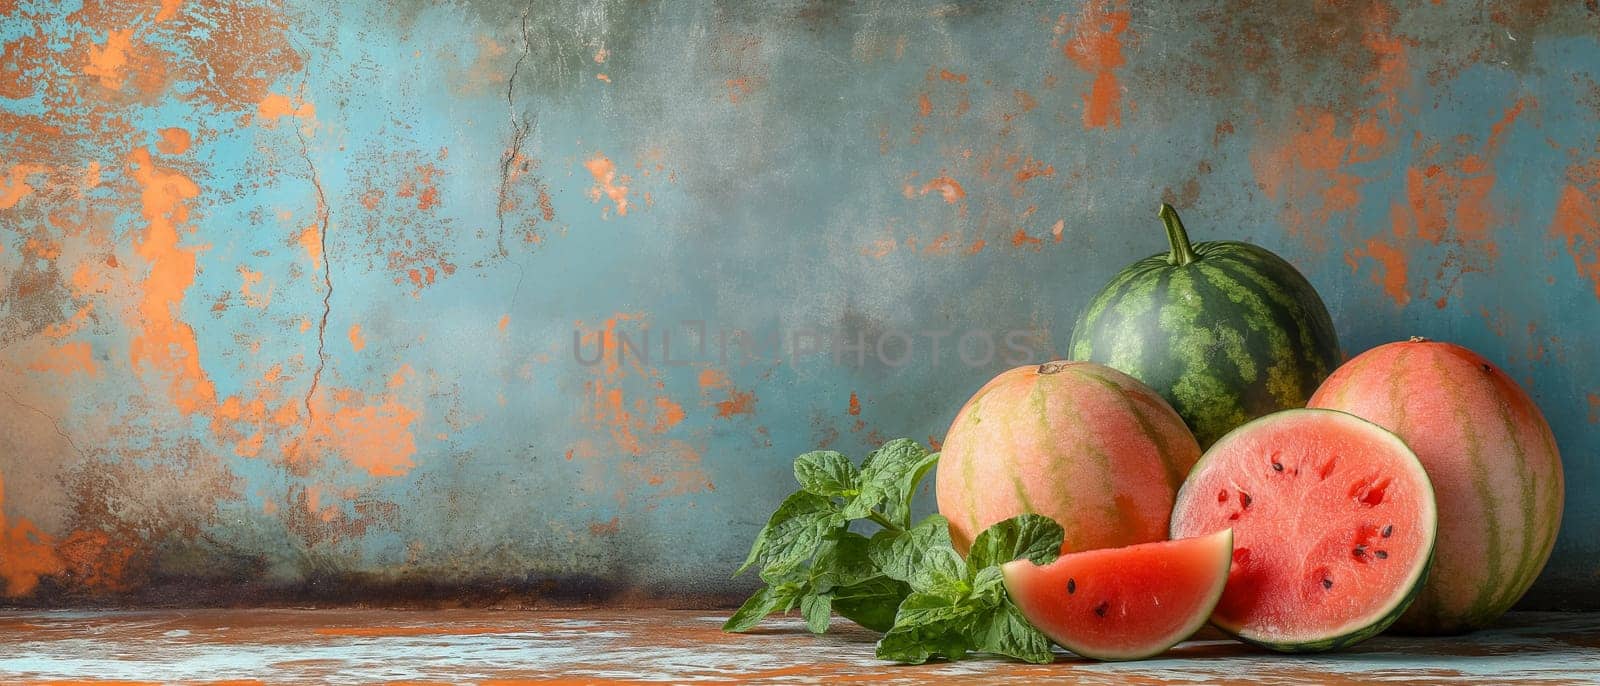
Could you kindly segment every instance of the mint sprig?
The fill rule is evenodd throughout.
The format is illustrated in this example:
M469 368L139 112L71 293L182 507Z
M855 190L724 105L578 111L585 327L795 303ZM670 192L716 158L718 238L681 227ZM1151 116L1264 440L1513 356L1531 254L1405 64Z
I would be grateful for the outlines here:
M1062 527L1048 517L1026 514L996 524L978 535L965 559L952 547L946 519L937 513L911 524L911 495L939 457L911 439L899 439L883 444L858 466L838 451L809 451L794 460L794 477L801 488L786 498L760 531L736 576L756 566L764 585L725 622L724 631L747 631L768 615L799 610L810 632L826 633L834 613L884 634L877 646L878 658L919 664L933 658L960 660L972 651L998 654L1041 664L1053 660L1049 640L1028 624L1006 594L999 565L1023 557L1041 565L1055 559L1063 541ZM879 528L869 536L857 532L874 525Z
M800 489L786 498L759 532L744 563L735 571L735 577L758 565L765 585L724 624L724 631L747 631L768 614L789 612L798 605L812 632L823 633L829 627L829 615L835 612L873 630L885 631L892 627L897 608L910 591L905 579L888 575L871 559L872 539L851 531L852 524L876 523L885 532L904 534L909 525L910 499L919 481L936 462L938 457L910 438L890 441L868 455L859 468L846 456L835 451L812 451L796 458L793 472Z
M878 658L916 664L936 657L952 660L963 659L969 651L999 654L1035 663L1047 663L1054 660L1049 640L1026 622L1005 592L999 565L1021 557L1040 564L1055 560L1064 538L1061 526L1046 516L1025 514L995 524L977 537L964 563L952 547L939 546L926 549L910 581L914 592L901 603L893 626L877 644Z

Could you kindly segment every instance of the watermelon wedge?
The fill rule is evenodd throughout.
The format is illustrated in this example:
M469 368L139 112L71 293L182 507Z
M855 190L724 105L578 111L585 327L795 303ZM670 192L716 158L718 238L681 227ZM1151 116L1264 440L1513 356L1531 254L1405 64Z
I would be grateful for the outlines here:
M1079 655L1100 660L1132 660L1158 655L1196 632L1213 612L1227 581L1233 547L1231 530L1224 530L1207 536L1067 554L1044 566L1021 559L1002 565L1005 589L1027 620L1053 641Z
M1178 494L1172 520L1173 537L1194 536L1231 528L1234 536L1233 566L1211 623L1244 641L1283 652L1305 652L1338 649L1375 635L1395 621L1413 600L1430 565L1437 527L1435 497L1429 478L1411 449L1391 432L1355 416L1331 410L1305 409L1279 412L1253 421L1224 436L1202 458Z

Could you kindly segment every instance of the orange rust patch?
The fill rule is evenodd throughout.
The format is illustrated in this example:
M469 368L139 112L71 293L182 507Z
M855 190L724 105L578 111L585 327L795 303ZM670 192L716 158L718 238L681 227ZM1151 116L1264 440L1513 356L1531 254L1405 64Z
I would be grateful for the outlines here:
M23 198L32 193L35 189L26 182L29 175L48 171L45 167L34 165L19 164L11 166L4 178L0 179L0 209L8 209L15 206Z
M497 329L501 332L505 332L507 329L510 322L510 318L509 314L503 314L497 323Z
M848 414L852 416L859 416L861 413L861 405L858 394L856 392L852 391L849 397L848 406Z
M132 30L128 29L110 30L103 46L90 45L83 71L86 75L97 77L100 86L111 90L120 90L125 80L123 72L128 62L128 52L131 44Z
M281 118L290 117L299 119L308 125L315 121L315 106L298 98L291 99L288 95L280 94L269 94L257 103L256 114L262 125L269 128L274 127Z
M64 376L80 373L90 376L97 376L99 371L94 359L91 344L83 341L72 341L63 343L47 351L29 363L28 368L34 371L58 374Z
M620 529L620 517L615 516L606 522L598 522L592 523L588 526L591 535L598 536L612 535L617 533Z
M1093 75L1093 82L1084 97L1082 122L1085 129L1121 126L1122 87L1116 71L1125 64L1123 38L1128 29L1131 17L1125 0L1093 0L1084 6L1076 20L1069 22L1065 14L1059 19L1056 32L1067 37L1059 42L1063 54L1080 70Z
M177 16L178 11L182 4L183 0L161 0L161 7L154 19L157 23L172 19Z
M627 183L631 180L625 175L619 175L615 164L609 158L598 152L583 164L594 179L596 185L590 191L591 201L599 202L602 195L612 201L618 216L626 216L629 208L628 194L629 190Z
M307 464L319 457L338 457L363 470L372 477L400 477L408 473L414 465L412 458L417 451L412 428L420 417L420 413L389 392L371 398L353 390L339 389L313 400L314 417L302 447L288 455L292 462Z
M1591 282L1596 298L1600 300L1600 155L1585 164L1575 164L1568 169L1566 182L1560 190L1554 215L1548 233L1551 238L1562 242L1578 276Z
M143 324L132 338L130 356L133 367L165 377L168 398L182 414L187 415L215 404L215 388L200 364L198 346L193 329L178 317L186 292L196 277L195 249L181 247L179 227L188 221L188 202L199 195L199 187L182 173L155 165L147 148L139 148L130 153L128 160L129 174L141 188L141 212L148 224L143 238L137 243L135 252L150 265L148 275L138 289L142 295L137 308Z
M362 335L360 324L352 324L348 330L347 334L351 347L354 352L360 352L366 347L366 343Z
M966 196L966 191L959 182L947 175L942 174L925 183L920 189L918 195L926 195L934 191L948 204L954 204Z
M240 294L246 305L258 309L264 309L269 306L274 288L273 284L268 283L263 285L264 275L260 272L253 271L244 265L240 265L236 268L241 277Z
M1017 229L1011 238L1011 246L1037 251L1042 247L1043 240L1029 235L1024 229Z
M53 539L35 526L31 521L20 517L8 522L4 509L5 493L3 475L0 475L0 552L0 582L4 583L0 590L4 596L13 598L26 596L36 588L41 577L59 574L65 570L65 565L56 552Z
M1393 300L1396 305L1403 306L1411 299L1407 287L1407 260L1405 252L1387 243L1374 238L1368 240L1364 248L1357 248L1347 253L1346 260L1353 273L1359 269L1358 259L1368 256L1377 262L1379 269L1372 274L1372 281L1381 286L1386 294ZM1396 222L1402 221L1397 217Z
M756 400L753 392L741 391L733 387L732 383L726 374L718 370L707 368L700 372L698 380L703 396L707 396L707 404L715 408L717 418L730 418L736 415L744 415L753 414L753 406ZM722 400L711 400L709 395L713 390L727 394Z
M191 144L191 134L183 128L172 127L174 128L164 128L159 130L160 140L157 144L157 149L164 154L173 155L180 155L186 153Z
M302 230L298 236L297 241L310 259L314 270L320 270L322 256L321 231L318 223L312 223Z
M686 418L682 406L665 392L665 385L658 370L645 366L642 356L643 338L619 330L619 323L644 319L642 313L616 313L594 328L577 321L578 338L576 342L592 376L585 384L589 401L580 409L579 420L593 430L607 436L618 451L633 458L607 468L607 472L619 471L631 482L663 487L666 495L678 495L715 488L700 466L700 449L685 441L667 436ZM600 452L585 440L574 448L578 457L594 457ZM597 471L595 488L604 488L607 481Z

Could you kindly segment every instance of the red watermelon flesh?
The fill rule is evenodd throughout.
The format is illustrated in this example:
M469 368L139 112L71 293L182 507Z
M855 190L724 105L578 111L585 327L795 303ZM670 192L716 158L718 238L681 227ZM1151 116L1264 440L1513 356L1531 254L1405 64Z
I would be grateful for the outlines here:
M1006 591L1028 621L1056 643L1084 657L1107 660L1139 659L1159 654L1193 634L1206 622L1221 596L1228 577L1232 547L1232 532L1225 530L1207 536L1067 554L1046 565L1036 565L1022 558L1002 566Z
M1336 649L1366 639L1390 625L1411 602L1430 564L1437 524L1434 494L1426 473L1411 450L1394 434L1352 415L1328 410L1287 410L1255 420L1226 435L1204 455L1177 497L1173 518L1173 537L1197 536L1232 527L1234 539L1233 564L1227 587L1212 618L1213 624L1245 641L1278 650L1294 652Z

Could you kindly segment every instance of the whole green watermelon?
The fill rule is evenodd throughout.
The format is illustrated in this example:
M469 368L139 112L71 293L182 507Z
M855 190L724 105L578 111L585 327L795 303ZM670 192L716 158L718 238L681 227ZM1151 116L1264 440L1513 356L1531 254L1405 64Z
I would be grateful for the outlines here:
M1233 241L1191 243L1175 209L1163 203L1159 213L1167 231L1171 251L1140 260L1122 271L1093 299L1074 327L1071 346L1072 359L1101 363L1127 373L1160 392L1183 417L1204 449L1234 428L1254 418L1284 409L1302 407L1319 385L1341 362L1339 345L1327 308L1310 283L1287 261L1259 246Z

